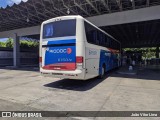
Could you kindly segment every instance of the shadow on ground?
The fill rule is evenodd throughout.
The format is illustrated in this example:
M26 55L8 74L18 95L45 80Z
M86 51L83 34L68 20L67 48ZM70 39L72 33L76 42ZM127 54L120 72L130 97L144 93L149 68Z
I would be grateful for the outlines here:
M160 69L159 68L155 68L147 67L148 68L144 67L142 67L137 70L137 74L135 75L130 75L115 73L114 75L113 73L111 77L115 77L128 78L138 79L145 80L160 80Z
M64 89L68 90L81 91L85 91L89 90L93 88L99 84L103 81L105 80L110 76L111 72L110 72L108 73L107 73L103 79L95 78L87 80L80 80L64 79L60 80L47 84L43 85L46 87L53 88Z
M137 73L136 75L132 75L120 74L116 72L118 71L113 70L109 72L107 72L106 76L102 79L95 78L84 81L80 80L78 80L64 79L60 80L50 83L44 85L45 87L54 88L70 90L81 91L86 91L91 89L101 83L102 81L107 80L108 77L112 77L127 78L137 79L146 80L160 80L160 70L158 69L141 68L140 68Z
M39 67L37 66L23 67L24 66L20 67L15 67L17 68L13 67L2 67L1 65L0 70L2 69L7 70L15 70L28 71L33 71L33 72L37 71L38 72L39 71Z

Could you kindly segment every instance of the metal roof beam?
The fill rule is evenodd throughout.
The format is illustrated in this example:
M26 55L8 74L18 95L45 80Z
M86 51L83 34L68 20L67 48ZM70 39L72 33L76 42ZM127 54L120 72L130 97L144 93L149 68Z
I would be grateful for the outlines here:
M46 11L50 14L54 16L54 17L59 16L53 12L51 12L48 10L47 10L45 5L44 4L43 0L41 0L43 6L45 10Z
M19 16L15 15L15 11L11 10L13 11L9 10L11 13L12 11L12 13L16 19L16 21L18 19L19 20L23 20L23 21L26 20L27 22L27 16L24 16L21 11L19 9L18 12L20 12L21 16L22 16L24 17L17 17ZM29 21L33 24L36 22L33 21ZM14 22L15 19L12 19ZM10 19L12 18L8 18ZM9 22L9 21L8 20L8 22ZM26 25L27 25L27 24L26 23ZM21 22L21 21L20 21L20 22Z
M22 20L24 20L24 18L17 17L14 13L13 13L16 19L12 19L7 12L4 13L7 15L8 19L7 21L2 22L2 25L4 23L8 23L14 21L16 22L18 20L19 23L22 23L28 25L28 24L21 21ZM13 22L13 24L14 24L14 23Z
M63 4L63 6L69 10L76 15L77 15L77 13L71 9L70 8L69 6L65 5L64 0L61 0Z
M86 0L89 5L99 14L100 14L100 13L96 7L89 1L91 0Z
M36 12L36 15L39 21L41 21L41 18L38 16L36 6L35 8L35 3L33 6ZM27 10L28 12L28 9Z
M25 6L21 6L21 8L28 10L27 11L28 18L29 16L33 17L31 16L35 16L39 19L35 21L41 22L40 21L45 19L40 18L37 13L36 8L34 8L36 12L36 14L34 14L30 13L27 6L26 7L26 3ZM19 7L20 7L20 6L19 5ZM35 20L35 19L34 18L34 20Z
M138 9L126 11L121 12L117 12L110 14L105 14L91 17L85 18L88 20L95 24L95 25L100 26L105 26L112 25L123 24L137 22L153 20L160 19L159 10L160 12L160 5L156 6L149 7Z
M151 47L155 47L160 46L160 43L156 44L140 44L132 45L134 44L123 45L122 48L138 48Z
M52 0L49 2L51 2L53 9L54 9L59 12L63 14L64 15L66 15L66 13L64 13L64 12L60 10L56 7L55 6L54 2Z
M108 0L107 0L107 4L105 1L106 0L100 0L109 13L111 12L111 11L108 4Z
M88 12L81 7L81 5L80 5L74 0L74 4L82 10L86 15L91 16Z
M51 17L38 11L37 12L36 10L37 14L44 16L45 20L47 18L48 19ZM34 7L35 6L29 3L30 6Z

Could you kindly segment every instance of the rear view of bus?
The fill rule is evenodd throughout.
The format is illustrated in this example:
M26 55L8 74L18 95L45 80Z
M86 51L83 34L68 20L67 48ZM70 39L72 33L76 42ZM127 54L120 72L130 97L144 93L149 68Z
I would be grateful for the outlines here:
M84 73L83 65L84 45L83 38L81 38L85 35L80 35L84 33L83 32L81 27L84 27L80 24L84 22L80 16L68 16L63 17L59 17L52 19L46 21L42 23L41 29L40 50L40 71L42 75L47 76L51 76L57 78L63 78L80 79L84 79L85 74ZM77 33L77 29L78 31L80 33Z

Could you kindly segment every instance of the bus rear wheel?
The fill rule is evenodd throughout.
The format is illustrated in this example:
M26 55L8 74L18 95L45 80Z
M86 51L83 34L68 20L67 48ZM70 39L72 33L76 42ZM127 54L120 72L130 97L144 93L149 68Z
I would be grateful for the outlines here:
M101 74L99 76L100 79L104 78L105 74L105 66L103 65L101 72Z

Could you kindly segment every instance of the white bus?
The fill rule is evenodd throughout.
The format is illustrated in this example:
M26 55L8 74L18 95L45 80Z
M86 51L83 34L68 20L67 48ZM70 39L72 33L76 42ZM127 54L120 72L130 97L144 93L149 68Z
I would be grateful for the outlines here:
M40 71L42 75L47 76L52 76L56 78L78 79L85 80L99 76L101 78L103 78L105 73L106 72L112 69L120 66L120 53L121 47L120 42L115 39L111 36L82 17L77 15L78 16L64 16L50 19L42 23L41 27L40 48Z

